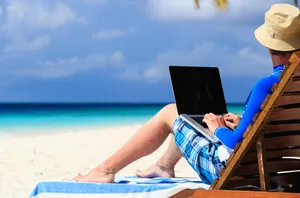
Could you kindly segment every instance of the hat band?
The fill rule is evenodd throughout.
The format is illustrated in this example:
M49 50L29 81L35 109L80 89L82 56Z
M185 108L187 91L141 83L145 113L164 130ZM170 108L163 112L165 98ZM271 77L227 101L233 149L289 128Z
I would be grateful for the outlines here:
M298 29L298 31L296 30L295 32L287 34L282 34L277 31L273 30L271 27L267 27L268 34L271 35L269 36L275 39L293 39L300 36L300 32Z

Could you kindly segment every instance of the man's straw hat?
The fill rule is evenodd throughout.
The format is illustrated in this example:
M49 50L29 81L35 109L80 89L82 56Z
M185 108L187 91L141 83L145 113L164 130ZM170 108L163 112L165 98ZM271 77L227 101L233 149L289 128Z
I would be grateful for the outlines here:
M295 50L300 49L300 12L299 8L289 4L274 4L270 9L270 10L266 12L265 17L265 22L263 25L256 29L254 33L256 38L260 43L268 48L279 51L291 51Z

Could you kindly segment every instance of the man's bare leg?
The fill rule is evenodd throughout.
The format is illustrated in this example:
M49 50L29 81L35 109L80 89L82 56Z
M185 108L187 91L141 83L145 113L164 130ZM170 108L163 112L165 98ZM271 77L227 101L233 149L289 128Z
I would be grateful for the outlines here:
M160 111L148 122L120 149L110 157L91 171L86 175L82 175L80 174L73 179L76 181L95 182L106 183L113 182L115 174L122 169L131 163L140 158L150 154L160 147L165 140L172 131L172 127L173 123L178 115L175 103L166 106ZM171 161L175 161L170 154L165 158Z
M136 174L137 176L145 178L162 177L175 177L174 170L175 165L176 165L181 158L182 154L175 142L174 138L172 138L170 142L169 146L167 150L162 157L158 160L156 164L153 165L147 169L143 171L136 170Z

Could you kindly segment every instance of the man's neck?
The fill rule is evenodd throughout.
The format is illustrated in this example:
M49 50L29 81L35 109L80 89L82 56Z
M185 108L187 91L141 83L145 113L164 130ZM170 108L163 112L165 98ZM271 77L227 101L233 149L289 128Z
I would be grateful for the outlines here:
M290 63L288 59L280 56L272 56L272 59L273 67L275 67L279 65L286 65Z

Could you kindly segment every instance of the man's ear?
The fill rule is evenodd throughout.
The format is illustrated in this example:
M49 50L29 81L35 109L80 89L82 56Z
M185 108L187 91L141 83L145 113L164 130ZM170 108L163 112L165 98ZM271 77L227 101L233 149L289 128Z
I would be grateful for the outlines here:
M282 63L285 65L290 65L291 64L288 57L284 57L283 59L282 57Z

